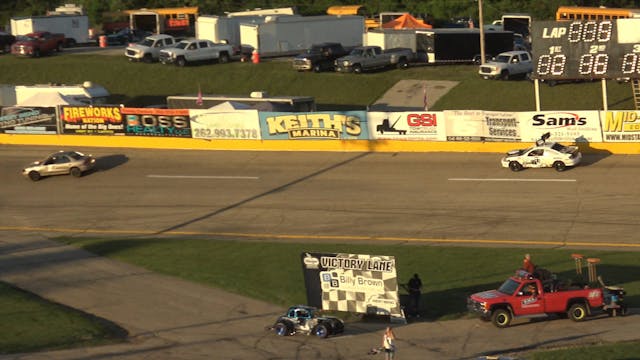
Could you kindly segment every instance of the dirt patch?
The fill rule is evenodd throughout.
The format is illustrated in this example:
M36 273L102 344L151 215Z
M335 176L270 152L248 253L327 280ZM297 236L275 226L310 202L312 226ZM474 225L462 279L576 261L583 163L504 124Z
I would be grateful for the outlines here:
M425 110L425 89L426 91L426 109L432 107L441 97L458 84L456 81L415 80L400 80L373 104L369 106L369 111L402 111Z

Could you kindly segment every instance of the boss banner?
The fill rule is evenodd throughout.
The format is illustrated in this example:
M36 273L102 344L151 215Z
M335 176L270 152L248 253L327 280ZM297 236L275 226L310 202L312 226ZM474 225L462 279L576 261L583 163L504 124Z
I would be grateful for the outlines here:
M191 138L191 130L188 109L170 109L148 108L125 108L120 109L125 120L125 134L132 136L176 137L180 137Z
M304 274L308 304L325 310L329 310L384 315L389 315L395 319L404 319L399 300L395 260L394 256L380 256L360 254L332 253L320 253L306 252L301 254L302 265Z
M369 138L365 111L347 111L341 112L330 111L326 112L298 113L263 112L259 112L262 138L266 140L303 140L308 139L317 140L321 139L332 140L366 140Z
M11 134L57 134L56 107L6 107L2 109L2 114L0 117L0 132Z
M239 139L244 139L257 140L261 139L258 112L257 110L238 110L231 112L223 112L207 110L189 110L189 115L191 123L192 137L202 139L226 139L230 140Z
M640 111L602 111L600 114L600 118L602 129L604 142L640 142Z
M99 135L123 135L124 129L121 114L121 108L118 106L62 106L60 112L61 127L64 134Z
M367 112L367 120L372 140L413 140L436 141L446 141L444 123L444 112L437 112L416 111L412 112Z

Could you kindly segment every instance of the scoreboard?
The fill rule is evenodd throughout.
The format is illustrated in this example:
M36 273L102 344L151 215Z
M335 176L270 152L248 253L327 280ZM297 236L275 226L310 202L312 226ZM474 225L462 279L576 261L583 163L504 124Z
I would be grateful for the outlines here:
M555 80L566 79L605 79L628 78L636 79L640 78L640 19L613 19L608 20L544 21L534 22L532 26L532 39L534 66L532 78Z

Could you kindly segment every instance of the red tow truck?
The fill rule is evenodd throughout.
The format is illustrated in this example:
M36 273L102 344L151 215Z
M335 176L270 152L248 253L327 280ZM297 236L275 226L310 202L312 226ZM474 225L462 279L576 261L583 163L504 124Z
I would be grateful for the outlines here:
M65 38L64 34L60 34L44 31L40 31L27 34L23 36L19 36L16 42L11 46L11 53L18 56L39 57L43 55L54 51L61 52L65 42Z
M623 300L624 290L619 287L605 286L599 277L600 287L594 281L579 283L565 283L557 280L556 276L545 270L532 274L520 269L496 290L485 291L470 295L467 300L467 308L472 313L479 314L482 320L492 321L495 326L501 328L508 327L514 318L529 318L546 317L553 314L565 315L575 321L581 321L597 311L606 311L610 316L625 315L627 310Z

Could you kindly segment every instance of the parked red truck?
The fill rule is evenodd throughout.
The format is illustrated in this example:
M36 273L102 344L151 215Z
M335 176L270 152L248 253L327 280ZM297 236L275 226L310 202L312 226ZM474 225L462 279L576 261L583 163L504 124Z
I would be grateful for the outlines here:
M467 307L470 312L477 314L485 321L492 321L494 325L500 328L508 327L514 318L527 318L544 317L554 314L566 315L574 321L581 321L597 311L606 311L611 315L626 313L626 305L621 301L625 291L616 287L593 287L586 284L567 284L557 281L554 276L538 278L523 270L518 270L515 275L506 280L497 290L491 290L473 294L467 298Z
M42 55L50 53L54 51L61 52L65 42L65 38L64 34L59 34L42 31L40 32L35 32L22 36L18 37L17 41L12 45L11 50L12 54L20 56L38 57Z

